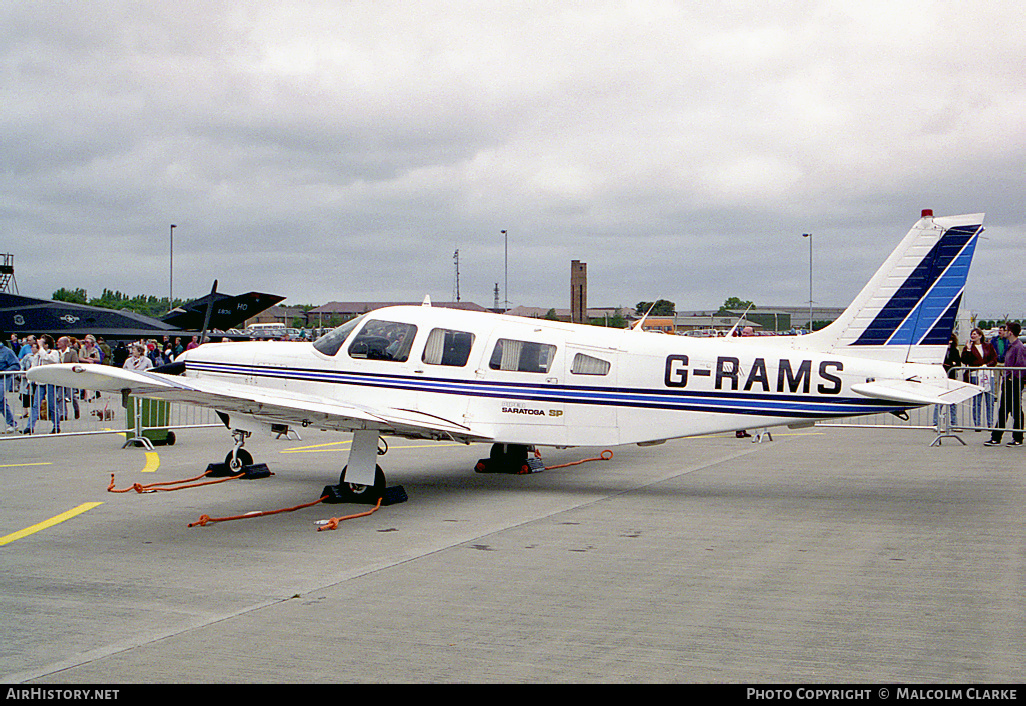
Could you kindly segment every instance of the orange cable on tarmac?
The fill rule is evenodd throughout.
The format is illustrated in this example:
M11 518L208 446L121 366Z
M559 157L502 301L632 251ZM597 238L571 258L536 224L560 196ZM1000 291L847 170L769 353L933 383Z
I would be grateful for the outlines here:
M204 526L209 523L213 523L252 518L294 511L312 506L322 502L328 496L324 496L312 502L299 505L289 508L284 508L276 510L245 513L241 515L232 516L217 518L212 518L205 514L200 517L198 521L189 524L187 527Z
M199 482L193 482L208 475L211 471L207 471L202 474L193 478L163 482L157 482L146 484L136 483L126 488L119 489L115 488L114 473L111 474L111 482L106 490L112 493L123 493L134 490L138 493L153 492L166 492L188 488L215 484L242 477L244 473L209 481ZM176 487L160 487L162 486L178 486Z
M586 459L550 466L546 466L545 470L567 467L581 464L592 461L605 460L610 460L613 456L613 451L608 449L602 451L599 457Z
M334 517L322 522L322 524L318 528L318 532L337 529L340 522L351 519L368 516L377 511L381 506L382 498L379 498L375 507L368 511L347 516L339 517Z

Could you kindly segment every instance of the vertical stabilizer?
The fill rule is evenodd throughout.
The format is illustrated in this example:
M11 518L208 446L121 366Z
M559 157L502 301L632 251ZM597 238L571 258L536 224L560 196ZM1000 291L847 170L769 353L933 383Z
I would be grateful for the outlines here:
M943 360L948 341L953 330L972 258L981 232L984 213L936 218L927 210L852 303L838 319L823 330L801 337L800 347L818 350L833 350L846 355L899 362L939 363Z

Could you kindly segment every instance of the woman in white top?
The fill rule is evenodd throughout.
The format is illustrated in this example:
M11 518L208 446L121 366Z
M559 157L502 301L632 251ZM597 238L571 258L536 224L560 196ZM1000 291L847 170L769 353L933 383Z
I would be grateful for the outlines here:
M144 348L137 344L132 346L131 355L125 362L123 366L124 369L137 371L151 369L153 365L150 359L144 353Z

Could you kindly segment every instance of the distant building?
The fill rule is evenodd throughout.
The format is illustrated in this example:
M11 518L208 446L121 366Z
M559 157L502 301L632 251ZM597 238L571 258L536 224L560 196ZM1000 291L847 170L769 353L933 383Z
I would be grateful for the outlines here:
M546 318L553 311L557 321L571 322L571 310L563 308L518 306L509 310L509 315L540 319ZM608 320L619 314L623 315L623 310L618 307L600 307L587 309L587 323L596 320Z
M571 289L571 321L575 323L588 323L587 302L587 264L574 259L571 263L571 275L570 279Z
M288 327L292 327L294 320L298 318L305 321L306 311L300 307L292 306L285 306L280 304L271 307L244 322L244 327L248 327L255 324L276 323L281 323Z
M748 318L753 319L753 314L761 314L769 312L775 312L781 316L786 315L790 316L790 326L801 328L809 328L809 308L807 304L794 306L761 306L749 312ZM837 319L844 311L846 307L829 307L813 306L812 311L813 320L831 322ZM776 330L786 330L783 327Z
M675 317L659 316L648 316L641 324L641 329L645 331L661 332L671 334L676 333L676 326Z

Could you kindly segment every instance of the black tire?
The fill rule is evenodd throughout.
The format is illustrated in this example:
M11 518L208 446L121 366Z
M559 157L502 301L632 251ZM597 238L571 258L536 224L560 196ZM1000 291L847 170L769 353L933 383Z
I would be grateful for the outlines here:
M243 466L252 465L253 461L252 455L246 449L239 449L233 460L233 453L229 452L226 457L225 463L231 471L236 474L241 472Z
M170 446L174 445L176 441L176 437L174 432L168 431L166 438L166 444Z
M490 458L495 461L505 464L519 465L527 460L529 447L525 445L513 444L493 444L490 451Z
M382 468L376 465L374 484L369 486L360 484L349 483L344 480L348 466L344 467L340 476L339 486L347 497L347 502L375 505L379 499L383 497L386 487L386 480Z
M529 451L529 447L525 445L511 444L492 444L490 454L491 467L490 472L496 473L519 474L526 463Z

